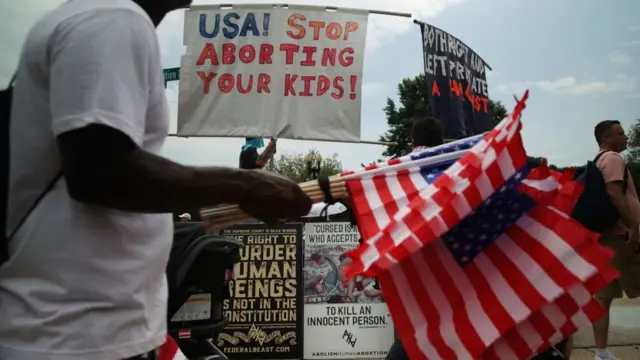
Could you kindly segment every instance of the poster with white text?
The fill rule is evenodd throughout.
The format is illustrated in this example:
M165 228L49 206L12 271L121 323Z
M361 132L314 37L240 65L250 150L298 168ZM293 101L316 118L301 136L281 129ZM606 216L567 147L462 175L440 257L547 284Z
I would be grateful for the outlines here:
M185 52L181 60L179 92L178 129L179 135L297 138L295 139L358 141L360 137L360 124L362 73L368 17L368 11L345 9L327 11L325 7L290 5L286 8L270 5L236 5L223 9L219 6L195 6L185 12L184 39Z
M381 290L374 279L359 276L346 282L341 269L350 261L344 254L359 245L360 235L356 227L348 223L329 223L305 223L304 240L305 245L304 254L304 359L313 359L384 358L394 339L393 324Z

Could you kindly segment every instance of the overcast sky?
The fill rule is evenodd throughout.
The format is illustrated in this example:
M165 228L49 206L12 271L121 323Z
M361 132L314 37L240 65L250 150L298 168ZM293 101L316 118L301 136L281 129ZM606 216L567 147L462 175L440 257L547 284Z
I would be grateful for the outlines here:
M413 13L415 19L424 20L459 37L494 68L488 77L490 98L503 102L510 111L514 92L519 94L526 88L531 89L531 97L523 118L525 145L530 156L546 156L552 164L563 165L582 163L596 151L592 128L597 122L604 119L619 119L627 126L640 116L640 88L637 82L640 66L640 0L536 0L342 0L306 1L298 0L287 3L342 6ZM397 84L402 78L415 76L423 71L419 27L409 19L372 15L369 21L363 82L362 115L362 140L376 140L387 128L383 109L386 97L397 98ZM17 64L20 48L31 25L42 15L63 1L57 0L21 0L0 2L0 81L4 86ZM188 164L237 166L242 139L184 139L170 138L162 152L173 160ZM346 169L380 158L383 147L372 145L325 143L306 141L280 140L278 152L298 153L315 147L325 156L337 153ZM183 12L174 12L167 17L158 29L164 67L178 67L182 52ZM173 82L167 91L173 118L172 132L176 130L177 98L177 83ZM274 3L258 0L246 1L236 0L231 3ZM211 1L195 1L195 3L215 3Z

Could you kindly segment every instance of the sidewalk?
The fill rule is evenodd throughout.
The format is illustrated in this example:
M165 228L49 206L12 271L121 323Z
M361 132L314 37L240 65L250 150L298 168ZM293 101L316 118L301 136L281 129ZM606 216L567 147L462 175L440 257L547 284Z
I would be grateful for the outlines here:
M617 357L621 360L636 360L640 359L640 347L636 346L621 346L617 347L611 347L610 349L613 355ZM570 360L593 360L595 354L592 349L576 349L573 353Z
M611 313L611 319L609 341L610 346L640 345L640 298L635 299L625 299L615 300L612 306ZM580 330L574 337L574 348L591 348L595 346L591 326Z
M614 301L611 312L611 319L609 343L611 352L621 360L636 360L640 359L640 299L622 299ZM593 360L595 354L593 349L594 343L592 329L589 327L579 331L575 336L574 341L574 351L570 360Z

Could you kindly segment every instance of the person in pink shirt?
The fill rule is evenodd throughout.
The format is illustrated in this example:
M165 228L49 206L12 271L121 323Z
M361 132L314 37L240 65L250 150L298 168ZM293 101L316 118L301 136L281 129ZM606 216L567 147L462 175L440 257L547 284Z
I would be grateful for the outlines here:
M611 120L605 120L596 125L594 132L596 140L599 146L599 157L596 161L596 165L602 173L610 199L621 218L618 224L604 231L600 240L601 244L612 249L616 254L611 264L620 272L620 276L597 294L596 299L604 308L607 312L607 316L593 324L593 328L596 347L595 360L613 360L617 359L608 351L609 312L613 299L623 298L623 292L630 298L640 297L640 271L639 262L640 238L639 234L640 218L640 204L633 180L620 153L627 149L627 137L619 121Z

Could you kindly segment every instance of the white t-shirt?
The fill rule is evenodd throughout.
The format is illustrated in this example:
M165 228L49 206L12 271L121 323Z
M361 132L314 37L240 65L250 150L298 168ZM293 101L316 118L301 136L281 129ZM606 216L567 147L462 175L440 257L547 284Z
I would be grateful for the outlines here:
M11 258L0 270L0 360L117 360L148 352L164 343L166 332L167 286L165 272L172 242L173 226L170 214L140 214L117 211L76 202L69 197L64 180L60 180L31 214L10 243ZM168 115L158 42L154 26L147 14L131 0L73 0L65 3L37 23L29 34L23 49L14 95L11 129L11 168L8 228L12 229L61 167L56 143L56 135L92 124L104 124L120 130L146 151L158 153L168 133Z

